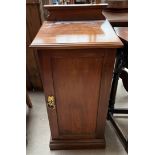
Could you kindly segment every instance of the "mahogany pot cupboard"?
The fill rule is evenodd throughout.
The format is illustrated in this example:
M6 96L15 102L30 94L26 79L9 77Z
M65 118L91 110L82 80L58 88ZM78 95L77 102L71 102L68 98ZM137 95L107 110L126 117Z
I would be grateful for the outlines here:
M106 7L106 4L90 4L86 5L46 5L45 7L48 11L47 21L44 22L32 43L31 46L37 50L40 70L43 84L48 115L51 132L50 149L64 149L105 148L105 143L104 132L108 107L109 96L110 92L113 70L114 66L116 49L123 47L122 43L115 33L113 29L102 13L102 9ZM71 18L67 18L69 14Z

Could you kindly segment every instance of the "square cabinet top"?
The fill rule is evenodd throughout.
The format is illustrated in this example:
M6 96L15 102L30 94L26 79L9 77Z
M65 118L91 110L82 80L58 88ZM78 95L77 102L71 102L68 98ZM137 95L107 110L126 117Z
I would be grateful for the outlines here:
M108 20L97 20L93 21L58 21L60 22L45 21L41 27L38 33L34 39L31 45L31 47L40 48L118 48L123 46L122 42L120 40L114 31Z

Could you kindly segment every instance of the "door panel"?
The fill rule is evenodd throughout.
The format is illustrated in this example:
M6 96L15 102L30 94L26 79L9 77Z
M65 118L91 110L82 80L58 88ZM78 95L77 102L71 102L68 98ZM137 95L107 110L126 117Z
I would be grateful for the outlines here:
M55 94L57 111L57 116L60 136L68 136L72 135L79 136L86 136L90 137L95 136L97 116L98 105L101 76L102 58L89 58L83 57L85 58L78 57L80 58L51 58L51 65L53 77L53 82Z

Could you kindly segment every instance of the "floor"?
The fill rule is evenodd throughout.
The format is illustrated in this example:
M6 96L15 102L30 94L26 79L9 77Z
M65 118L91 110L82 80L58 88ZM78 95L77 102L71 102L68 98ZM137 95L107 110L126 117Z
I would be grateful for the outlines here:
M60 150L50 151L49 146L49 141L50 133L47 115L44 98L44 94L41 92L31 92L29 93L33 106L31 110L27 108L27 142L28 140L27 147L27 155L125 155L127 154L122 145L114 130L109 121L107 121L106 126L105 136L106 140L106 149L86 150ZM116 107L127 107L128 103L128 97L127 93L124 88L121 80L119 80L119 82L116 100ZM128 132L128 119L124 117L118 118L116 115L116 119L126 136L127 136Z

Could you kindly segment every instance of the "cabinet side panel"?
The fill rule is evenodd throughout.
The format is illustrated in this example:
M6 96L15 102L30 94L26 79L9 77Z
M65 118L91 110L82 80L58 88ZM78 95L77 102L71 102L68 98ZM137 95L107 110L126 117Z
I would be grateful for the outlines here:
M111 87L112 77L114 66L115 57L116 49L105 49L104 58L102 68L102 74L101 83L100 92L99 105L98 110L97 123L96 138L100 138L104 137L104 132L106 120L108 108L110 92Z

